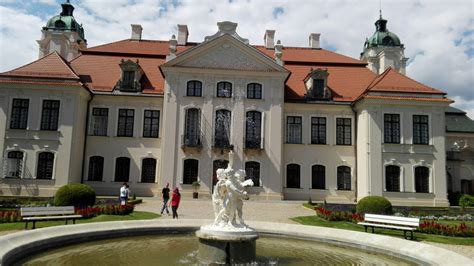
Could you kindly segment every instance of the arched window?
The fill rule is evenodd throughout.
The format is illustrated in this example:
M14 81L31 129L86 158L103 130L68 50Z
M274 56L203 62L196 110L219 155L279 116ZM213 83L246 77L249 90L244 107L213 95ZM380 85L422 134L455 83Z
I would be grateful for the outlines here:
M246 125L245 144L245 148L250 149L260 149L262 145L261 144L262 139L261 136L262 116L261 112L257 111L248 111L246 114Z
M313 165L312 168L312 189L325 189L325 166L321 165Z
M260 186L260 163L258 162L251 161L245 163L246 179L252 179L254 186Z
M344 166L341 166L337 167L337 189L340 190L351 190L351 171L350 167Z
M101 156L92 156L89 161L89 165L88 180L91 181L102 181L103 177L103 172L104 158Z
M115 182L129 182L130 170L130 158L124 157L120 157L116 159L115 172Z
M385 183L386 187L386 191L395 192L400 192L400 167L393 165L387 165L385 169L385 176L386 178Z
M38 158L37 179L52 179L53 174L54 160L54 153L48 152L43 152L39 154Z
M21 178L22 174L23 158L23 152L19 151L10 151L9 153L8 151L7 172L6 177L9 178Z
M153 183L155 182L156 168L156 159L152 158L146 158L142 160L142 171L141 182L144 183Z
M199 146L201 145L201 141L200 118L200 110L196 108L189 108L191 109L187 109L186 113L185 126L184 145L187 146L194 147Z
M184 159L183 174L183 184L192 184L193 182L198 180L198 175L199 161L195 159L186 159L185 161Z
M257 83L251 83L247 85L247 98L250 99L262 99L262 85Z
M287 167L287 183L286 187L289 188L300 188L300 165L296 164L288 164Z
M429 167L419 166L415 168L415 192L420 193L429 193Z
M193 80L187 82L187 87L186 96L202 97L202 83L201 81Z
M227 110L217 110L216 113L215 122L214 145L216 147L227 147L230 145L230 141L231 119L231 112Z
M221 97L228 98L232 97L232 84L229 82L219 82L217 85L217 97Z

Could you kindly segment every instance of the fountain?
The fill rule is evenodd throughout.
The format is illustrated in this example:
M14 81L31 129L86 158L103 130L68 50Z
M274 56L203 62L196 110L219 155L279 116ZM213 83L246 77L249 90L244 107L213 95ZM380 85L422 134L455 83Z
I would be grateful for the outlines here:
M256 230L247 226L243 219L243 201L249 198L247 193L244 188L248 186L253 186L253 180L245 180L245 170L240 169L234 172L233 165L233 153L231 149L229 153L229 163L226 169L217 169L216 173L218 181L214 187L212 196L212 200L215 216L214 222L212 224L201 226L196 234L199 239L199 251L198 256L200 261L209 264L240 263L247 263L256 260L256 241L259 236Z

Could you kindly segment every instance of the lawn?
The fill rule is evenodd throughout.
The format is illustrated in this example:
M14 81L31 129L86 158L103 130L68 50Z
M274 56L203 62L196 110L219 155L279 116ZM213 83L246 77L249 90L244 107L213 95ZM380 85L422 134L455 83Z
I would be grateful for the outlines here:
M364 232L365 231L364 227L350 222L340 221L327 221L323 219L316 216L301 216L303 217L298 217L290 218L296 222L305 225L328 227L348 230ZM415 232L415 241L424 241L441 243L459 245L474 245L474 238L462 237L452 237ZM376 228L374 233L378 234L387 235L395 237L403 238L403 231L393 230L389 230ZM453 225L454 224L459 224L459 221L438 221L441 223ZM468 225L474 226L474 222L466 222L467 226ZM370 233L371 229L368 229Z
M102 215L88 219L81 219L76 221L76 225L77 224L113 221L143 220L154 219L160 217L160 215L155 213L138 211L134 211L134 212L128 215ZM17 230L24 230L25 222L17 222L15 223L0 223L0 232L4 231ZM42 222L36 222L36 228L41 228L60 225L64 225L66 223L63 221L46 221ZM29 229L33 225L29 222ZM69 223L73 223L70 220Z

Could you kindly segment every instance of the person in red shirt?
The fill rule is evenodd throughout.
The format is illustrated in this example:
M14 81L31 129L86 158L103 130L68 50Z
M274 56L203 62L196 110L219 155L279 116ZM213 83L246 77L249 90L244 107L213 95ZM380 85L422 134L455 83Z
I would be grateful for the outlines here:
M178 215L177 210L178 209L181 197L180 193L178 188L176 187L173 191L171 198L171 203L170 203L172 210L173 216L173 220L174 218L178 219Z

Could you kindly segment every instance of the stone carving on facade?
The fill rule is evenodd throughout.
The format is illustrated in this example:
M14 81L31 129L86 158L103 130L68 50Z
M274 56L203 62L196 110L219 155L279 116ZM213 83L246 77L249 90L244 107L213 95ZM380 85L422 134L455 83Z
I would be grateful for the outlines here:
M249 44L249 40L241 37L236 33L236 29L238 24L228 21L222 21L224 22L219 22L217 23L218 27L218 32L213 35L205 37L205 42L207 42L217 38L225 34L228 34L232 36L238 40L248 45Z
M215 48L211 51L195 59L192 59L181 64L178 64L179 66L190 67L208 68L221 69L252 70L255 71L273 71L270 68L262 64L260 64L254 59L234 47L225 47L225 44Z

